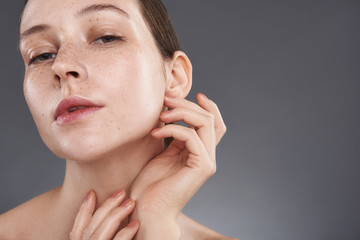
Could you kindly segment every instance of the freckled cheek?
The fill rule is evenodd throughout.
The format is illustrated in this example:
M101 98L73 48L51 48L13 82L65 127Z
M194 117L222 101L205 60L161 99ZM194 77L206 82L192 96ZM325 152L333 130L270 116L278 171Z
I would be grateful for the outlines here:
M32 75L27 75L25 76L23 89L25 98L31 113L37 125L45 121L49 118L49 110L48 106L52 99L50 99L52 86L49 82L43 81L43 74L34 74Z
M145 53L140 50L128 48L126 50L112 51L110 55L107 51L99 53L96 58L91 58L91 62L88 62L89 75L90 79L97 79L91 84L102 82L100 89L106 94L106 98L111 102L111 108L113 115L121 118L123 122L132 121L140 121L139 116L140 113L153 115L159 113L162 108L165 85L165 80L160 61L157 64L153 56L151 58L149 53ZM156 115L156 119L159 117Z
M88 65L89 77L90 79L94 79L96 83L100 81L102 82L101 86L111 93L112 92L117 95L123 93L127 92L135 87L135 86L139 81L139 61L131 54L127 52L121 53L117 53L115 52L110 54L102 54L98 55L98 58L93 59L91 63Z

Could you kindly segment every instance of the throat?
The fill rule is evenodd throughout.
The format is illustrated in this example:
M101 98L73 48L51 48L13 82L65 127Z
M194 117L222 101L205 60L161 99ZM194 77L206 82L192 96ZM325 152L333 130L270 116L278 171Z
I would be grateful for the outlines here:
M122 146L114 151L99 159L93 159L89 162L83 161L78 161L66 160L66 170L63 188L70 195L81 195L82 199L86 195L88 191L92 190L96 191L98 203L101 203L111 196L120 189L124 189L128 195L131 186L142 169L150 160L162 151L163 143L155 141L149 137L144 140Z

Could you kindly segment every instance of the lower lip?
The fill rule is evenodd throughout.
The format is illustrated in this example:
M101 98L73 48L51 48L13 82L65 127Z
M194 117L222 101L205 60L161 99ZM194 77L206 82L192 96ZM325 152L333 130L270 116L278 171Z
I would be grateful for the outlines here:
M87 108L83 108L76 110L72 112L67 112L60 115L56 118L56 122L59 123L63 124L68 123L73 123L84 119L93 113L97 111L103 107L85 107Z

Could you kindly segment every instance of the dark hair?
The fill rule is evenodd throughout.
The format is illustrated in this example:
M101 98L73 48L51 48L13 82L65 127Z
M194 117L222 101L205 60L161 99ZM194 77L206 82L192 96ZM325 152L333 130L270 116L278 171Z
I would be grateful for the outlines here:
M143 16L147 23L150 29L160 51L164 58L171 58L176 51L180 50L180 45L176 34L167 11L161 0L138 0ZM24 0L23 12L29 0Z

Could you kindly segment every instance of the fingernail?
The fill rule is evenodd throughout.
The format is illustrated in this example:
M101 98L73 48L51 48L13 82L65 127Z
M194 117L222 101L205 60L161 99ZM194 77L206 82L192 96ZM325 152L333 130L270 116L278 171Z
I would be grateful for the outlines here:
M122 205L122 207L128 207L132 205L133 204L133 200L131 199L129 199L125 201Z
M164 111L166 112L161 112L160 115L162 116L166 116L170 114L172 112L170 111Z
M85 197L83 201L84 202L88 200L90 196L91 192L90 190Z
M170 99L170 101L176 99L176 97L170 96L165 96L165 99L169 101Z
M128 227L133 228L137 226L138 222L136 221L131 221L128 225Z
M118 198L123 195L124 191L123 193L123 189L121 189L119 190L112 195L113 198Z
M160 131L161 128L156 128L151 131L152 133L156 133L156 132Z
M165 98L168 99L175 99L176 97L177 96L166 95Z
M203 93L199 93L200 96L206 100L208 100L208 99Z

